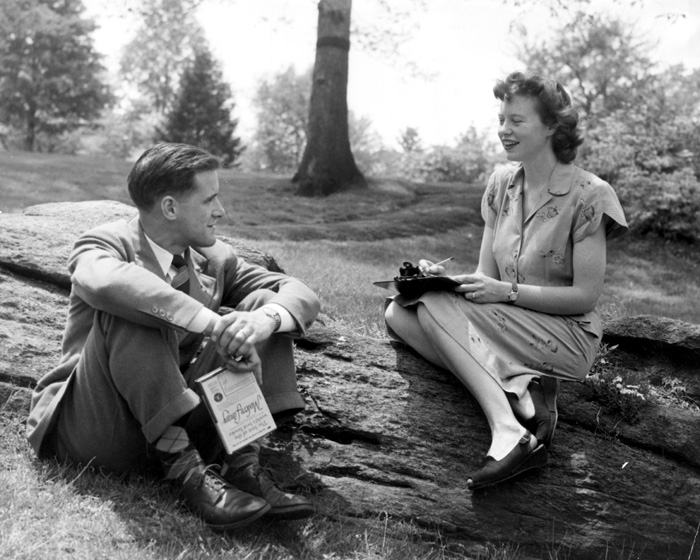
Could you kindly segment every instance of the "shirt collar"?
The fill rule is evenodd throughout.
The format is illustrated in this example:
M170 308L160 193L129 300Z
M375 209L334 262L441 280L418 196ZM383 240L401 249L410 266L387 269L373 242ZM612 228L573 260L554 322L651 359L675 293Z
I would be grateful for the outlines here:
M168 276L170 268L172 264L173 254L156 244L144 231L144 235L152 250L162 271L164 276Z
M576 167L572 164L565 164L558 161L549 180L548 192L553 195L564 195L569 192L574 182ZM523 166L520 162L514 169L514 170L507 188L511 188L522 182L524 170Z

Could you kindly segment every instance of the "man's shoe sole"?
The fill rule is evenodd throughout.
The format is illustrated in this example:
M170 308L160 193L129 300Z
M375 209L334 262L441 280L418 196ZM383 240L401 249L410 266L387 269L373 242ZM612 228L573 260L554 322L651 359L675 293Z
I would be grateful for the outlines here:
M244 519L236 522L225 524L214 524L204 521L210 528L216 531L226 531L238 529L246 526L252 523L262 517L269 512L271 508L268 503L267 507L261 509Z
M273 507L267 512L266 516L271 519L288 520L293 520L306 518L312 516L315 512L315 507L311 504L305 504L301 505L297 505L286 507Z

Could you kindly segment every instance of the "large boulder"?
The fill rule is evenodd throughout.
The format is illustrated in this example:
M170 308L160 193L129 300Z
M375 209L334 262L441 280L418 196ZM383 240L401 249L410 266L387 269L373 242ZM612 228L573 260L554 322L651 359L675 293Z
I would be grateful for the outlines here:
M462 544L465 554L482 554L486 543L511 543L527 558L549 557L557 551L569 558L699 558L700 544L695 544L700 518L700 380L700 326L645 315L606 323L605 352L586 382L563 384L560 396L560 422L547 467L485 491L471 493L465 486L470 473L479 467L489 441L489 429L477 403L448 372L435 368L407 348L386 339L372 339L316 324L295 349L299 384L307 402L306 412L271 437L263 452L291 480L314 492L322 514L345 521L374 523L381 513L394 520L410 520L428 535L440 534ZM58 359L69 284L65 263L73 238L90 225L133 214L133 208L112 201L36 206L23 213L0 216L0 407L25 415L32 386ZM235 246L247 258L274 269L273 259L240 243Z

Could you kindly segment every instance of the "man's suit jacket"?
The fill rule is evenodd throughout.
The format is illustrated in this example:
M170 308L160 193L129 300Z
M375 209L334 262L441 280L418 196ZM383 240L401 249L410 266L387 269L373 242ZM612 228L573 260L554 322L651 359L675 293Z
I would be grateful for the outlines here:
M259 289L268 289L277 293L271 301L285 307L296 321L301 335L313 322L320 308L318 297L301 281L245 262L236 256L231 246L220 241L207 248L190 248L190 295L172 288L165 277L136 217L128 222L123 220L103 225L86 232L75 243L69 261L72 284L67 321L62 341L62 356L58 366L40 380L33 393L27 427L28 439L38 455L42 455L42 445L56 418L60 403L76 367L92 325L96 310L119 316L135 323L155 328L173 329L178 335L181 366L189 363L203 339L203 334L188 333L186 328L203 306L216 311L222 306L234 308L246 296ZM139 357L134 355L134 363L139 364Z

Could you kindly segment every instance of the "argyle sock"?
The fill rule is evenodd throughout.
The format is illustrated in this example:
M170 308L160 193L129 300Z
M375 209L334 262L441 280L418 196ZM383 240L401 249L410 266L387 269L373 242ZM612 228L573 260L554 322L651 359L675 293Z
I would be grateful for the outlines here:
M223 476L228 472L234 473L240 469L252 465L259 465L259 460L260 444L257 442L253 442L231 454L227 455L222 465L221 474Z
M185 429L179 426L173 425L168 427L157 441L154 447L157 455L160 460L164 470L166 479L179 481L184 484L194 475L204 473L205 466L198 452L190 440Z

